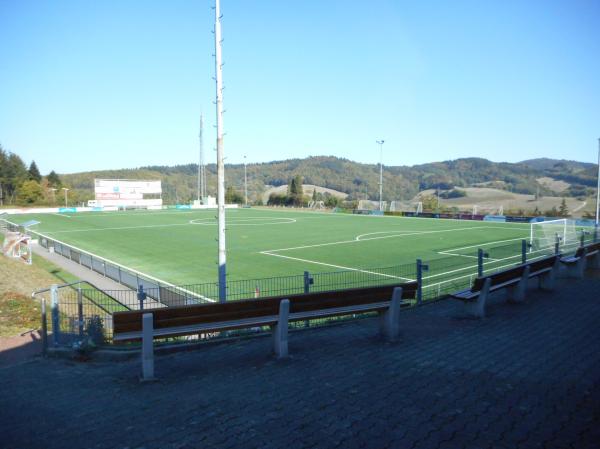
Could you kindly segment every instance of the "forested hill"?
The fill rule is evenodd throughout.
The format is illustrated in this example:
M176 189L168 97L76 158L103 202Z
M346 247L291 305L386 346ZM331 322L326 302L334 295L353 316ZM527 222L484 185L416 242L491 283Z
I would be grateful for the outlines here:
M587 196L592 194L596 185L596 165L564 160L536 159L515 163L498 163L479 158L460 159L412 166L384 166L384 199L395 200L410 199L421 190L432 188L449 189L454 187L483 186L495 187L521 193L556 194L550 188L548 183L539 182L540 177L566 181L570 186L559 194L565 196ZM249 195L251 200L256 200L268 185L275 186L287 184L292 177L300 175L306 184L312 184L344 192L350 195L350 199L369 197L373 199L378 198L379 168L378 164L363 164L331 156L319 156L302 159L294 159L247 165ZM175 166L152 166L133 169L90 172L62 175L65 182L81 192L89 192L91 198L94 178L162 179L165 202L187 202L196 197L197 175L197 164ZM240 165L226 165L226 184L236 189L243 190L244 168ZM214 195L216 190L216 166L210 163L207 167L208 193Z

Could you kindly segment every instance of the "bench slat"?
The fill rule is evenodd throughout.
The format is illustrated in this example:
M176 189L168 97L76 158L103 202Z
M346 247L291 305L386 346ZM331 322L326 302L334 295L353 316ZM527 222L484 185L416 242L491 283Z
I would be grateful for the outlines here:
M279 309L279 303L284 299L290 299L290 313L294 316L304 313L308 316L319 316L319 310L328 310L350 308L357 311L370 309L377 310L380 306L375 304L384 302L389 303L395 287L403 287L403 298L408 299L416 298L417 282L408 282L403 284L361 288L335 291L317 292L307 294L289 295L212 304L205 304L153 309L153 324L156 331L163 329L178 328L178 332L182 329L194 329L188 332L194 333L198 329L220 329L224 323L243 323L247 320L260 319L266 316L277 316ZM142 315L148 311L137 311L115 312L113 322L113 332L115 341L119 341L122 334L132 335L142 331Z

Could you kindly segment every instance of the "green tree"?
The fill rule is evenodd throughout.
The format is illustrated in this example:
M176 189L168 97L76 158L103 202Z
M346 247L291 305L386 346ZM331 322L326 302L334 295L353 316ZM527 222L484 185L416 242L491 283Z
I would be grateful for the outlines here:
M242 204L244 203L244 199L242 195L233 188L233 186L229 186L226 188L225 197L225 202L228 204Z
M436 209L437 207L438 201L435 195L427 195L422 197L421 196L422 207L424 211L431 211Z
M570 216L569 211L566 203L566 199L563 197L558 211L560 216L565 217Z
M35 204L39 202L43 199L43 190L39 183L34 180L25 181L19 188L17 196L19 204L26 205L30 205Z
M6 153L0 146L0 185L2 192L2 203L13 203L19 186L26 180L28 179L28 173L25 165L19 156L12 153Z
M32 180L36 181L38 183L42 182L41 181L42 177L35 161L32 161L29 167L28 171L29 179Z
M302 177L299 175L297 175L291 179L288 186L288 203L292 205L300 206L304 203L304 199L302 181Z
M62 188L62 183L60 178L57 173L53 170L47 176L48 183L50 187L58 188Z

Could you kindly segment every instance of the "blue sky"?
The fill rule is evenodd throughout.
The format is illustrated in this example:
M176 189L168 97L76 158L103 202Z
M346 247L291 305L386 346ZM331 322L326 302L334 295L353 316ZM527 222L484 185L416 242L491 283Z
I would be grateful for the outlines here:
M249 163L326 154L374 164L379 158L375 139L385 139L384 164L408 165L475 155L497 161L516 161L540 156L595 161L600 125L600 2L596 0L540 1L277 1L222 0L224 47L226 162L241 162L247 153ZM30 1L0 0L0 144L29 161L34 158L44 173L52 169L62 172L196 162L197 158L199 115L204 112L206 160L214 163L214 82L212 1Z

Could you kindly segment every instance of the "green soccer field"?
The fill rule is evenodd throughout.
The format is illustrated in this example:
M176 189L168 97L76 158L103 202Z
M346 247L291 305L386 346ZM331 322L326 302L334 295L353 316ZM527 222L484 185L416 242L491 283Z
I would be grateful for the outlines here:
M227 268L229 280L252 279L302 274L305 270L315 273L345 270L357 271L415 263L417 257L436 266L427 274L432 280L443 273L472 274L476 269L477 249L491 250L498 247L505 248L505 255L490 254L489 262L517 262L521 240L529 236L529 224L523 224L323 213L282 209L255 209L227 209ZM157 211L99 212L64 214L37 214L13 216L10 221L21 223L31 220L40 221L31 230L166 282L179 285L213 282L217 279L217 239L216 211L164 210Z

